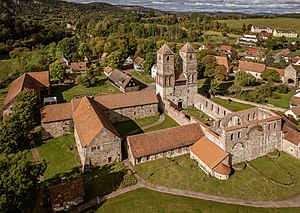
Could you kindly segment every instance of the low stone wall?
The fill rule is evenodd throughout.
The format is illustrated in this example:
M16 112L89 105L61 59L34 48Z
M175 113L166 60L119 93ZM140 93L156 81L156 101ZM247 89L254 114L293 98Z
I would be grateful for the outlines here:
M186 114L182 111L179 111L172 106L170 101L169 101L165 99L164 102L164 109L167 114L178 123L182 126L185 125L191 124L192 123L196 123L196 121L190 118L190 116Z
M222 118L226 115L230 113L232 113L232 111L216 103L210 99L202 95L197 93L194 97L194 107L202 111L209 116L216 120Z
M69 134L70 132L70 124L71 120L64 120L66 121L61 121L46 123L42 123L41 126L42 136L42 140L45 140L51 138L55 138L61 136L65 134Z

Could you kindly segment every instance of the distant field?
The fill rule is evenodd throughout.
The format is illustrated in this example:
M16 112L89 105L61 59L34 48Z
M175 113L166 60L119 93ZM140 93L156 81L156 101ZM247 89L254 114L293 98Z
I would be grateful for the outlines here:
M300 33L300 18L280 18L270 19L259 18L255 19L250 19L230 20L219 20L219 22L226 22L229 27L240 28L241 28L244 23L247 25L250 24L255 25L259 25L268 26L273 28L286 29L292 29Z

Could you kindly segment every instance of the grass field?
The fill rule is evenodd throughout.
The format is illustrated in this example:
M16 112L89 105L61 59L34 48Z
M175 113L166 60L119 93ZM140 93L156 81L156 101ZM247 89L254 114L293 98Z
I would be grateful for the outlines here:
M247 26L248 24L257 25L268 26L273 28L284 29L292 29L300 33L300 23L299 25L300 19L298 18L291 18L278 17L278 18L272 19L258 18L254 19L250 19L230 20L217 20L220 22L226 22L227 24L227 26L235 28L242 28L242 25L245 23Z
M235 112L238 111L240 111L246 109L253 108L254 106L249 105L245 104L232 101L225 100L220 98L218 98L214 97L216 98L211 99L215 102Z
M141 73L134 71L130 73L130 74L136 78L144 83L146 83L146 84L155 82L156 81L152 78L151 77L148 73Z
M267 101L268 101L267 104L271 104L277 107L285 108L289 108L290 104L290 101L292 97L295 93L295 90L293 90L291 91L286 94L277 93L273 92L276 94L280 96L281 97L280 99L268 98Z
M278 208L277 209L248 207L236 205L224 204L210 201L206 201L193 198L179 196L156 192L145 188L141 188L127 193L106 201L103 205L96 210L96 213L104 213L108 212L112 213L127 212L136 213L165 212L180 213L184 212L189 213L212 213L216 212L221 213L231 213L235 212L252 213L290 213L300 211L300 208L286 208L282 209Z
M159 115L155 115L157 116L152 116L147 118L132 120L116 123L115 122L114 126L121 136L124 136L125 134L130 132L134 130L151 124L154 123L159 120ZM142 129L140 129L141 131L142 133Z
M170 117L169 116L165 114L165 120L160 124L150 128L144 130L144 132L148 132L164 129L168 128L173 127L179 126L179 124Z
M53 139L52 139L45 141L39 146L37 148L40 154L41 158L46 160L47 164L47 168L44 174L45 179L53 178L56 175L62 173L68 172L72 170L72 168L80 166L76 159L77 151L73 135L66 135Z
M136 169L138 174L147 181L159 185L175 188L184 189L192 191L197 191L209 194L247 199L265 200L270 199L280 199L289 197L299 193L300 191L300 184L294 186L289 188L282 187L271 183L267 181L262 177L247 167L242 171L236 171L227 181L222 181L208 176L198 167L196 162L190 159L188 155L184 155L176 158L169 159L165 158L141 164L136 165ZM287 178L287 174L279 169L275 164L268 163L269 159L262 158L252 161L251 163L259 168L276 180L279 174L278 181L281 181ZM298 183L300 180L300 161L282 152L280 157L274 161L292 173L296 178Z
M86 87L82 85L60 85L52 86L51 89L51 94L52 96L56 96L58 98L58 102L62 103L65 102L70 102L73 97L77 95L99 95L111 93L120 93L120 91L109 82L105 81L103 85L99 86L91 87Z
M184 109L184 112L191 116L195 117L195 118L204 123L210 126L213 125L214 120L207 115L201 111L194 107L190 107L186 109Z

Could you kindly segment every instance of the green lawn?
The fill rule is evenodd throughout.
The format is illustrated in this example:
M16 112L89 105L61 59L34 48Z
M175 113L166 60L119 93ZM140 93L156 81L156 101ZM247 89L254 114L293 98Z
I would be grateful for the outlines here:
M226 108L231 110L235 112L238 111L240 111L246 109L252 108L255 106L245 104L232 101L230 101L219 98L214 97L212 100L217 103L225 107Z
M73 135L65 135L63 136L45 141L39 146L37 148L40 154L41 158L46 160L47 164L47 168L44 174L45 179L53 178L56 175L61 173L65 173L71 171L74 167L78 167L80 165L76 158L77 152L77 151Z
M274 94L278 95L282 98L278 99L272 98L268 98L267 101L268 101L267 104L271 104L277 107L285 108L289 108L290 104L290 101L292 97L295 93L295 90L293 90L287 93L288 94L283 94L274 92Z
M203 123L205 123L205 124L210 126L213 125L214 120L207 115L201 111L194 107L190 107L186 109L184 109L184 112L191 116L195 117L197 119Z
M227 20L218 20L218 22L226 22L228 27L238 28L242 28L243 23L244 24L249 25L247 24L257 25L268 26L273 28L284 29L291 29L297 31L299 34L300 32L299 18L291 18L280 17L273 19L257 18L253 19Z
M289 171L296 177L298 184L289 188L283 187L270 183L247 167L242 171L236 171L227 181L222 181L208 176L199 168L194 160L190 159L188 155L184 155L176 158L164 158L149 162L136 165L136 169L138 174L147 181L155 184L169 187L201 192L215 195L248 199L257 199L261 200L274 199L281 199L289 197L299 193L300 191L300 161L282 152L280 157L274 161ZM266 158L263 158L252 161L253 164L276 179L279 174L278 181L283 180L285 173L281 171L279 172L278 166L268 163ZM266 167L263 165L269 165ZM267 168L268 172L265 171Z
M96 213L104 213L108 212L113 213L126 212L137 213L144 212L142 213L159 212L167 212L180 213L184 212L195 213L212 213L216 212L221 213L230 213L234 212L253 213L255 212L260 213L260 212L265 213L289 213L296 212L300 210L299 208L277 208L272 209L268 208L258 208L241 206L237 205L225 204L209 201L201 200L194 198L172 195L153 191L145 188L141 188L108 200L100 207L96 211Z
M146 84L155 82L156 81L152 78L151 77L148 73L142 73L134 71L130 73L130 74L136 78L144 83L146 83Z
M165 120L160 124L150 128L144 130L144 132L148 132L164 129L168 128L173 127L179 126L179 124L174 120L172 118L165 114Z
M114 126L121 136L124 136L125 134L130 132L136 129L140 128L140 132L139 133L143 132L141 128L142 127L149 125L153 123L154 123L159 120L159 115L155 115L157 116L152 116L147 118L132 120L116 123L115 122Z
M106 80L102 80L105 81L103 84L104 85L92 87L86 87L82 85L58 85L51 87L51 94L52 96L56 96L58 98L58 102L70 102L73 97L77 95L81 96L84 95L99 95L111 93L119 93L121 92L108 81Z
M87 201L97 196L105 195L122 188L135 184L137 182L130 169L129 171L122 161L121 163L112 164L97 168L92 169L84 173L84 184L86 196L84 197Z

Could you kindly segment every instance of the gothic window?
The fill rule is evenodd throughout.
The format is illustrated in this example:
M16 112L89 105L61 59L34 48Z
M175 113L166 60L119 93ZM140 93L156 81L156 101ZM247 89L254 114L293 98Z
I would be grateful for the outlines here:
M224 112L224 117L226 115L226 111L224 109L223 114Z
M159 55L159 60L161 60L161 55Z
M208 103L209 102L205 101L205 107L208 107Z
M212 103L211 108L212 112L213 111L214 105Z
M171 84L171 77L169 77L169 87Z
M165 86L169 86L166 84L168 84L168 80L166 76L165 81Z

